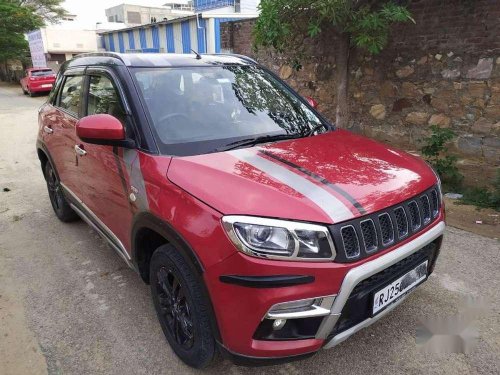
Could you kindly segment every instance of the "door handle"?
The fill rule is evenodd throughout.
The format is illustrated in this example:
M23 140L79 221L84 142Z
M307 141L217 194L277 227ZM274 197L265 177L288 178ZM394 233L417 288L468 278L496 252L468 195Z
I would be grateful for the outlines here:
M88 153L85 150L78 145L75 145L74 147L76 154L81 155L79 156L84 156Z
M47 133L50 134L54 133L53 132L53 129L47 126L44 126L43 130Z

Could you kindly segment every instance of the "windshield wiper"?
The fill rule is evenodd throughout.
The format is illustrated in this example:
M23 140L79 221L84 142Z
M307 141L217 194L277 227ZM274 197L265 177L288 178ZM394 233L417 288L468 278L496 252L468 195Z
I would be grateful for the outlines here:
M306 132L305 131L305 136L309 137L310 136L315 135L313 134L322 128L325 128L327 131L330 130L330 127L327 125L323 123L320 124L311 129Z
M248 146L252 146L261 143L265 143L275 141L300 138L304 136L301 134L283 134L279 135L269 135L251 138L245 139L230 143L224 146L220 147L215 150L217 152L223 151L227 151L241 147Z

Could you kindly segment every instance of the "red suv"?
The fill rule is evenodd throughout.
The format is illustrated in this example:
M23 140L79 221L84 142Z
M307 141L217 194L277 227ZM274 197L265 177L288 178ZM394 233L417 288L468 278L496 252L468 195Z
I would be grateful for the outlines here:
M309 356L322 348L331 348L388 313L431 274L438 256L445 226L439 179L428 165L419 158L332 126L307 102L273 74L247 57L223 55L125 54L85 54L62 65L49 99L39 112L40 129L37 148L52 205L58 218L65 222L81 217L107 240L113 249L149 284L161 327L176 354L188 365L199 368L209 365L219 352L241 364L275 363Z
M21 86L23 93L32 96L36 93L45 92L49 92L52 90L56 77L56 75L52 69L46 68L30 68L25 71L24 76L20 81Z

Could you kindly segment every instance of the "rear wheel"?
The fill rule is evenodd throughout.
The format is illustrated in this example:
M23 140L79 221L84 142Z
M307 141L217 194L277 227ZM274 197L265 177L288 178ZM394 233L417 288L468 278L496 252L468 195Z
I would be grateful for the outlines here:
M65 197L58 177L53 167L49 161L47 161L44 170L45 177L47 185L49 197L54 211L56 215L61 221L66 222L71 222L76 220L79 218L75 211L71 208Z
M197 368L204 368L210 365L215 360L217 349L210 325L208 305L198 280L183 256L171 245L167 244L160 247L153 254L150 265L150 280L153 302L163 331L169 344L180 359L190 366Z

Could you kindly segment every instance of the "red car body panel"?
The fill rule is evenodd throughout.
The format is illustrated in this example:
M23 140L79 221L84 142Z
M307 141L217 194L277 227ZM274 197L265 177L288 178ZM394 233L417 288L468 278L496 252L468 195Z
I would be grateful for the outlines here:
M371 213L406 200L432 186L436 181L434 173L421 159L343 130L339 130L323 135L278 143L261 147L269 152L306 169L346 191L367 211L362 213L335 191L325 187L347 205L355 217ZM208 202L215 208L225 214L239 214L292 219L325 223L333 223L331 219L325 215L322 209L296 191L264 174L260 171L226 153L220 153L173 159L168 175L169 179L203 201ZM310 179L314 184L323 185L314 179Z
M21 79L20 83L24 91L34 93L43 92L47 92L51 91L53 84L55 83L56 77L55 73L49 76L44 76L36 77L38 76L33 76L32 72L43 70L47 70L47 68L31 68L26 70L26 76Z
M133 238L136 221L143 214L150 215L174 230L177 239L191 249L201 269L199 279L204 282L215 316L222 346L231 353L254 358L275 358L300 355L316 351L325 344L324 339L314 338L275 341L254 339L254 333L272 306L279 303L339 294L348 272L388 254L426 234L444 221L444 205L439 206L439 213L419 232L407 236L395 245L384 248L360 260L344 263L330 260L322 262L275 260L253 257L239 251L222 224L225 215L241 215L315 223L332 228L338 223L372 214L415 198L432 187L438 192L438 180L431 168L419 158L344 130L334 130L324 134L223 152L183 157L164 156L142 149L92 144L82 141L76 134L76 118L50 104L44 104L39 113L39 152L45 152L57 170L61 181L97 219L116 236L129 258L135 261L137 246ZM253 276L312 275L314 282L282 287L246 287L221 281L223 275ZM85 152L84 156L75 154L75 145ZM342 215L336 215L337 208L342 209Z

